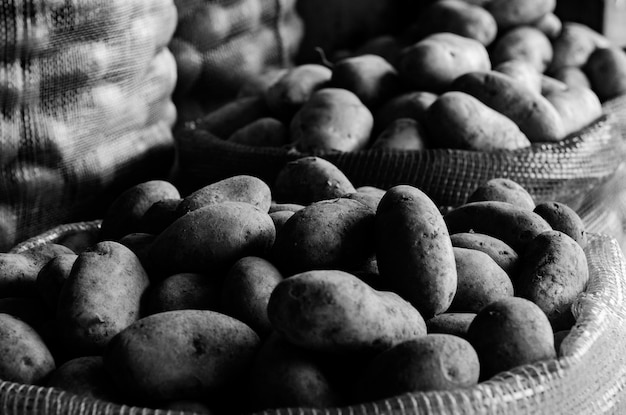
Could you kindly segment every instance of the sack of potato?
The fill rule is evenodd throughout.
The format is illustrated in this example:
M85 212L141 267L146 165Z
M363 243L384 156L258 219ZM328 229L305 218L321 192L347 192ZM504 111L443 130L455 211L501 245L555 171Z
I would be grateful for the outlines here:
M173 158L174 141L171 129L176 118L176 110L170 97L176 82L175 60L167 47L175 27L177 12L171 0L147 1L59 0L4 2L0 9L2 28L0 64L0 251L4 252L18 242L59 224L87 217L99 217L102 203L122 188L146 178L168 174Z
M370 186L356 187L339 168L323 158L308 156L283 165L273 183L248 175L232 176L185 194L167 180L150 180L125 189L107 208L103 220L59 226L0 254L0 348L0 411L5 415L54 414L290 414L294 413L381 414L503 413L576 414L622 413L626 405L623 359L626 347L625 259L615 239L589 232L575 211L556 201L537 202L524 187L507 178L494 178L473 189L467 202L444 214L424 192L404 183L385 190Z
M178 10L178 24L170 45L178 66L179 78L173 97L178 109L180 120L192 119L235 95L241 84L257 78L270 78L282 68L291 65L303 32L302 21L295 9L296 0L237 0L233 1L197 0L173 0Z
M553 13L555 1L488 1L480 5L460 0L441 0L426 6L400 34L375 36L354 50L326 51L324 59L293 66L259 90L242 84L240 97L186 124L176 135L179 149L178 170L181 185L195 187L236 174L251 174L272 181L281 165L303 155L317 154L335 163L358 185L373 185L385 188L398 183L409 183L421 188L441 206L456 206L465 201L472 187L491 177L507 177L523 184L537 199L556 199L577 209L591 204L604 209L613 204L610 192L601 192L606 198L589 200L591 191L596 195L614 176L623 159L626 111L626 54L589 26L561 20ZM610 232L622 239L622 224Z

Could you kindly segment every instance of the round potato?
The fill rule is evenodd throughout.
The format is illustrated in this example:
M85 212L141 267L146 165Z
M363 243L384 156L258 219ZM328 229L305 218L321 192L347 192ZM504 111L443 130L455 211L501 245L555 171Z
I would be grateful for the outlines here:
M256 147L279 147L285 145L289 142L288 131L286 125L281 121L275 118L269 117L262 117L239 129L226 139L231 142Z
M584 66L584 70L590 81L592 87L602 102L626 94L626 52L618 47L607 47L605 48L598 48L592 52Z
M469 196L467 200L468 203L480 201L498 201L507 202L525 209L532 210L535 208L535 202L533 196L522 186L518 183L510 179L502 177L497 177L489 180L475 189Z
M54 370L46 381L46 386L60 389L67 392L81 396L112 402L122 402L113 382L104 368L103 360L101 356L84 356L71 359L65 362Z
M582 219L575 210L565 204L560 202L553 201L551 202L543 202L536 205L534 211L548 222L554 230L560 231L566 234L574 240L584 249L587 243L587 233L585 225Z
M411 118L400 118L391 122L376 138L371 145L369 149L391 149L417 151L426 149L426 134L423 125Z
M493 66L511 60L520 60L530 63L539 73L543 73L548 67L552 61L553 53L552 44L549 38L540 30L532 26L518 26L506 32L496 41L490 54Z
M431 104L436 100L437 95L431 92L423 91L411 91L397 95L386 102L378 109L374 112L375 126L375 134L379 133L395 120L402 118L410 118L422 123L426 115L426 111Z
M154 282L149 288L145 295L143 300L146 305L144 315L152 314L167 311L186 309L213 310L220 309L220 303L221 275L206 275L195 273L180 273L169 276L162 280Z
M537 21L547 14L553 12L556 6L556 0L491 0L486 3L485 7L494 17L500 30L502 30L517 26L531 24Z

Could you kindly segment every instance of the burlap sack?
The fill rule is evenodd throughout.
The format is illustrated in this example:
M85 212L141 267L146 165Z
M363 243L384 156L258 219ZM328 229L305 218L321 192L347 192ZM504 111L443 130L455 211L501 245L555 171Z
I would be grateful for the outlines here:
M516 415L520 414L573 415L623 414L626 410L626 278L626 261L616 240L606 235L591 234L586 251L590 273L588 286L575 302L572 309L577 322L560 347L558 358L516 368L471 388L442 392L420 392L407 394L379 401L341 408L314 409L310 408L285 408L262 412L268 415L380 415L384 414L411 415L434 415L449 414L484 415L497 414ZM0 381L0 414L9 415L171 415L182 413L146 408L123 406L65 392L58 389ZM18 245L10 252L19 252L43 243L66 241L77 234L92 233L97 234L99 221L61 225Z
M172 0L25 0L3 2L0 6L0 148L0 251L5 251L17 242L58 224L88 217L101 217L100 207L106 205L107 198L133 183L152 177L168 174L173 160L174 144L171 128L176 118L176 110L170 97L176 82L176 63L167 47L177 23L177 12Z

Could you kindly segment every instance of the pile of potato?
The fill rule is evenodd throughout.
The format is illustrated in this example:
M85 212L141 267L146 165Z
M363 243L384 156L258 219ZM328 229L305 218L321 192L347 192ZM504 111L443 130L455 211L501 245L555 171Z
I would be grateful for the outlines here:
M80 236L38 246L21 252L0 254L0 379L43 385L112 402L158 408L235 413L282 407L331 407L367 402L413 391L446 390L470 387L516 366L557 358L560 342L575 322L570 305L585 289L589 273L584 250L587 236L581 219L568 207L555 201L536 204L525 188L506 178L494 179L475 189L467 203L443 214L426 194L415 187L401 184L387 190L371 187L355 188L338 168L323 158L305 157L285 164L273 184L245 175L226 178L183 196L169 181L154 180L137 184L119 195L107 210L98 233L81 241Z
M356 50L335 51L330 61L304 63L294 67L270 71L264 76L243 86L237 99L200 118L196 125L230 142L254 146L279 146L292 147L303 153L378 149L422 150L426 148L449 148L482 151L511 150L529 147L534 143L557 142L579 131L603 115L602 102L626 94L626 52L612 44L603 35L580 23L562 21L553 13L555 0L495 0L478 2L466 0L437 0L426 7L411 26L398 36L384 35L369 40Z

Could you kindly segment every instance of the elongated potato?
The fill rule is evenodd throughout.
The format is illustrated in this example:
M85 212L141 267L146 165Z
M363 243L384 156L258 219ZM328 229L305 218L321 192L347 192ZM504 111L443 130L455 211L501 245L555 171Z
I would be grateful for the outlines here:
M565 137L565 129L559 113L547 99L535 91L528 89L525 85L506 75L495 71L468 73L457 78L452 85L453 89L467 93L477 98L488 106L512 119L526 135L531 142L548 142L559 141Z
M59 295L62 287L69 276L72 267L78 256L75 254L64 254L56 257L47 262L37 274L36 283L36 289L42 299L51 309L55 310L57 306Z
M497 65L503 62L511 60L521 60L530 63L538 72L543 73L548 67L552 61L553 53L552 45L550 39L540 30L532 26L518 26L504 33L494 44L490 55L493 65Z
M448 89L456 78L466 73L476 71L487 71L491 69L491 62L485 46L476 40L451 33L442 32L433 34L402 50L401 54L398 60L398 72L404 83L412 89L440 93Z
M443 313L432 318L426 321L427 329L429 334L433 334L437 333L454 335L466 339L469 326L475 317L477 313L457 313L452 312L448 313Z
M481 251L488 255L508 274L511 279L515 277L517 272L517 268L519 264L519 255L511 247L501 240L492 236L472 231L468 232L455 233L450 236L453 247L465 248L477 250Z
M487 234L502 240L521 255L526 245L536 236L544 231L552 229L548 223L539 215L529 210L506 202L496 201L471 202L460 206L447 213L444 217L446 223L451 234L472 231Z
M436 100L437 95L431 92L423 91L411 91L396 96L385 103L374 113L375 125L375 134L383 130L396 119L405 118L410 118L420 122L424 120L428 107Z
M514 59L506 60L494 66L494 70L505 74L522 83L532 90L541 93L542 77L542 73L537 70L530 62L524 60Z
M581 246L570 237L559 231L552 230L544 232L531 241L521 259L520 271L515 281L516 295L532 300L547 316L554 331L569 329L575 321L571 311L571 306L576 297L584 291L589 278L587 259Z
M273 244L275 237L275 230L273 222L267 213L249 203L225 201L200 208L186 214L175 221L155 238L148 253L148 266L150 271L163 277L182 272L207 272L227 268L241 257L251 255L263 256Z
M592 88L591 82L588 76L584 71L583 67L570 66L557 69L551 72L551 76L560 81L564 83L570 87L579 87Z
M570 66L579 67L584 66L590 56L596 49L609 47L610 43L606 37L588 26L580 23L568 21L563 23L562 29L559 35L553 42L553 59L549 69L549 73L555 71L561 68Z
M231 142L256 147L279 147L285 145L289 142L287 127L283 122L275 118L269 117L262 117L239 129L226 139Z
M419 189L408 185L398 185L388 189L379 204L375 219L376 253L379 270L382 277L386 279L397 293L419 310L424 317L428 318L446 311L452 302L457 288L457 273L455 265L453 248L446 225L440 212L432 200Z
M424 319L416 309L393 292L376 291L353 275L339 270L314 270L288 277L279 283L272 293L268 306L268 315L274 329L290 342L306 349L336 354L349 354L354 353L368 355L379 352L400 342L425 335L426 329Z
M251 97L242 97L232 101L201 117L197 122L198 128L208 131L220 138L225 139L241 128L262 117L272 116L263 96L253 96Z
M349 271L357 269L367 262L374 252L374 222L375 212L369 206L358 201L345 198L339 198L312 203L295 213L285 224L277 236L272 251L273 261L285 276L314 269L338 269Z
M531 143L513 120L494 110L472 96L463 92L455 91L443 93L429 108L425 123L429 146L440 148L448 148L479 151L512 150L529 147Z
M103 354L105 368L119 389L130 402L145 404L177 399L202 399L207 393L232 383L248 369L259 346L259 338L253 330L243 323L233 318L217 312L206 310L177 310L160 313L145 317L128 327L113 338Z
M177 215L180 216L205 206L226 201L239 202L245 202L257 207L263 211L267 212L271 203L271 191L268 185L263 181L257 177L246 175L236 175L207 185L197 190L184 198L177 206Z
M356 190L347 176L336 166L327 160L320 157L312 156L301 158L288 162L279 170L272 188L274 198L277 202L304 205L323 200L336 198L348 193L352 193Z
M556 90L544 95L549 102L554 106L562 118L565 130L565 134L568 135L579 131L601 117L603 113L603 108L600 100L597 94L590 88L579 86L570 86L564 90Z
M66 347L75 356L101 353L111 338L139 318L141 299L149 284L148 276L136 255L128 248L118 242L104 241L83 252L76 259L69 276L61 289L58 302L57 315L60 333Z
M485 7L494 17L500 30L506 29L516 26L530 24L537 21L545 15L553 12L556 6L556 0L491 0L486 3Z

